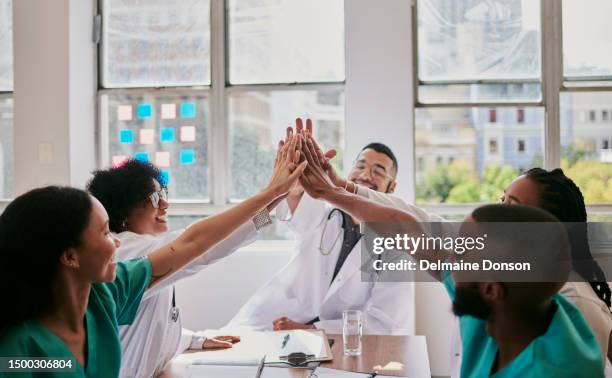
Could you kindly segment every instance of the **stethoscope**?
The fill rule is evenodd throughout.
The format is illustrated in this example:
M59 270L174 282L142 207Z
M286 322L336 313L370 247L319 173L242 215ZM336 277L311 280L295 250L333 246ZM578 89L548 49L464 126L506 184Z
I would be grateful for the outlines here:
M342 215L341 210L337 208L334 208L328 215L325 221L321 235L320 239L319 248L318 248L321 255L326 256L330 254L334 249L338 241L342 235L342 233L338 233L338 235L334 241L330 249L326 251L323 248L323 241L325 237L327 231L327 227L330 220L332 216L336 211L341 215Z
M323 241L325 237L327 231L327 227L329 222L336 211L341 215L343 214L339 208L335 208L330 211L327 217L324 224L320 239L319 247L318 248L320 253L324 256L328 256L334 249L338 241L343 235L342 233L338 233L338 235L334 241L330 249L328 250L324 250L323 245ZM380 256L374 255L371 257L371 261L377 260L381 258ZM378 280L379 272L375 271L373 272Z

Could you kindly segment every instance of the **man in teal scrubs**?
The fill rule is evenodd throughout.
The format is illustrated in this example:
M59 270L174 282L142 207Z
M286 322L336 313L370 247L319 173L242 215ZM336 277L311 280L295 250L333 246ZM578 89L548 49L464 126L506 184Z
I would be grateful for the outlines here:
M463 352L461 370L461 377L493 377L498 378L521 377L603 377L603 361L597 340L577 308L557 293L565 282L466 282L465 273L454 271L451 276L448 271L442 273L443 282L453 302L453 311L459 318ZM552 235L528 235L523 238L517 238L511 233L487 232L488 223L512 219L528 222L555 222L553 217L538 209L519 206L490 205L476 209L467 220L477 222L474 227L488 235L488 243L494 243L495 248L488 248L487 252L493 250L501 256L518 256L526 250L533 254L534 250L525 246L533 237L532 244L543 241L537 257L545 269L558 271L565 278L570 266L564 268L560 261L567 261L567 243L564 230L559 223L559 232ZM564 241L556 243L556 238Z
M149 286L151 275L151 263L148 258L117 263L117 276L113 282L92 284L85 318L87 333L87 346L86 367L81 367L64 342L46 327L36 320L31 320L9 330L0 340L0 357L31 358L43 356L71 359L72 371L48 371L44 373L30 371L18 374L0 372L0 377L8 376L31 377L43 375L49 377L116 377L119 373L121 354L117 325L126 325L132 322L145 289ZM6 307L3 311L11 309Z

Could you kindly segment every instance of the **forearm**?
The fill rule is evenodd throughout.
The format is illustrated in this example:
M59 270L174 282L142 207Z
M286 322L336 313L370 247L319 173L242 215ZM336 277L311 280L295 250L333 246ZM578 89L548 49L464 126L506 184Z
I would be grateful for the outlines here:
M369 222L373 228L373 231L384 237L393 237L397 234L422 235L424 231L416 218L407 212L378 204L358 195L352 194L341 188L335 188L324 191L323 198L335 206L342 209L361 222ZM439 262L442 251L434 250L430 250L420 249L409 256L417 260L426 260L430 262ZM440 272L432 270L428 271L435 279L440 280Z
M149 255L153 267L151 286L157 281L170 275L184 266L232 233L235 229L253 217L257 211L264 207L278 196L273 190L265 189L265 190L221 213L202 220L192 225L178 238Z
M348 213L361 222L374 222L399 223L416 222L415 218L406 212L389 207L380 205L365 198L348 192L342 188L336 187L327 191L323 195L323 199Z

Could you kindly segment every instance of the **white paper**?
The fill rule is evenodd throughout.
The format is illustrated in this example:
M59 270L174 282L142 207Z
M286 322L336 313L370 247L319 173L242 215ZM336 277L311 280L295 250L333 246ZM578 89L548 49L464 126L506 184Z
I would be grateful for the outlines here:
M366 378L371 376L371 374L350 372L333 369L319 367L319 368L315 369L311 376L313 378ZM376 375L376 378L384 378L386 377L393 378L390 376L380 375ZM394 378L398 377L393 377Z
M233 347L228 349L209 351L198 353L198 357L193 364L214 365L257 365L263 356L266 355L266 363L270 363L281 362L278 356L285 356L293 352L302 352L306 354L312 354L319 358L324 355L326 350L324 346L327 341L323 338L321 333L314 333L301 330L286 332L240 332L241 341L233 345ZM290 338L284 348L282 347L283 339L287 333L290 333Z

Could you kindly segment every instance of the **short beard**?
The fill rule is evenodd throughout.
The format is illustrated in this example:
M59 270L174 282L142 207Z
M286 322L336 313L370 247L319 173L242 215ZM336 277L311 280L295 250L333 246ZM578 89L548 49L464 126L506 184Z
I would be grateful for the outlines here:
M483 320L487 320L491 314L491 310L487 303L482 299L476 290L465 288L460 289L456 289L455 296L452 306L453 313L457 316L469 315Z

